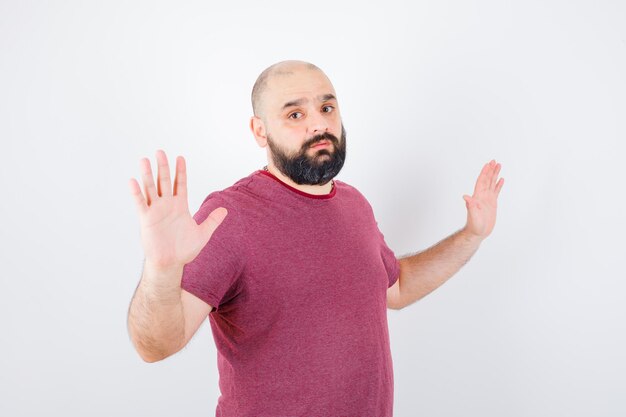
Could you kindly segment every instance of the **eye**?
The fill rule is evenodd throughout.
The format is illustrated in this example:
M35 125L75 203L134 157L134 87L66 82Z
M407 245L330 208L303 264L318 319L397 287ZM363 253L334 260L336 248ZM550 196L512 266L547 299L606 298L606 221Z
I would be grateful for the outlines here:
M293 119L293 118L292 116L296 114L302 114L299 112L293 112L295 113L291 113L288 117Z
M334 109L334 107L333 106L327 105L328 106L324 106L323 109L326 108ZM331 112L329 111L325 113Z

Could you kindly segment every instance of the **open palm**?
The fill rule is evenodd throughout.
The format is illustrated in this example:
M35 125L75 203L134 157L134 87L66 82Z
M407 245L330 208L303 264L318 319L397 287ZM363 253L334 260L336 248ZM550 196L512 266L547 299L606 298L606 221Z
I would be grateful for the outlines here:
M492 232L495 224L497 208L497 199L504 182L504 177L498 181L498 175L500 171L501 165L494 160L484 165L484 166L477 180L472 197L465 195L463 197L466 202L466 207L468 211L465 229L471 234L484 239Z
M187 184L185 160L182 156L176 158L176 175L172 191L168 161L164 151L158 150L156 154L158 169L158 182L155 186L149 160L143 157L140 163L142 178L144 186L145 198L142 193L139 184L134 178L130 180L129 185L134 198L140 219L142 245L145 253L146 262L158 267L168 267L185 265L193 260L207 243L213 233L227 214L227 210L223 207L219 207L212 211L201 224L197 224L188 209Z

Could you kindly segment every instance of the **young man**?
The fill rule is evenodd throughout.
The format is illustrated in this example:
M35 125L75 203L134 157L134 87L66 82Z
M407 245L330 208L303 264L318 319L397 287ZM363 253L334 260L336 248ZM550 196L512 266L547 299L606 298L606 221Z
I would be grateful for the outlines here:
M148 159L141 159L145 199L136 180L129 182L140 215L142 244L146 255L144 271L129 310L129 334L142 359L152 362L164 359L184 347L208 315L217 349L220 392L216 416L393 416L393 373L386 314L386 308L400 309L425 296L452 276L472 255L495 225L496 201L504 180L496 181L501 166L493 161L483 167L472 196L464 196L469 217L465 227L435 246L413 256L397 259L379 231L371 206L356 188L333 178L340 172L346 156L346 138L335 90L326 75L314 65L299 61L282 61L261 73L252 91L253 116L249 125L259 146L267 148L268 164L225 189L209 194L193 218L188 211L185 160L178 156L173 191L165 152L157 151L158 183L155 187Z

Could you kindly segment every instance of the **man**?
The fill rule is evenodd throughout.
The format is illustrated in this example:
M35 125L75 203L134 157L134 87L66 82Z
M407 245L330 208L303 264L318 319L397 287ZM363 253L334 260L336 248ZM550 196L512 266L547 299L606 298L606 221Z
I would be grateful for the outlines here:
M129 334L143 360L152 362L164 359L184 347L208 315L218 353L220 395L215 415L219 416L393 416L393 373L386 315L386 308L400 309L425 296L451 277L470 258L495 225L497 198L504 180L496 181L501 166L493 161L483 167L472 196L464 196L468 213L466 227L425 251L397 260L377 226L371 206L355 188L334 178L345 164L346 138L335 90L326 75L314 65L299 61L282 61L270 67L260 75L252 91L253 116L249 125L259 146L267 148L268 165L243 178L230 187L209 194L193 218L188 211L185 160L178 156L173 191L165 152L157 151L158 185L154 184L148 159L141 160L145 197L134 178L129 183L140 215L142 244L146 255L143 274L129 309Z

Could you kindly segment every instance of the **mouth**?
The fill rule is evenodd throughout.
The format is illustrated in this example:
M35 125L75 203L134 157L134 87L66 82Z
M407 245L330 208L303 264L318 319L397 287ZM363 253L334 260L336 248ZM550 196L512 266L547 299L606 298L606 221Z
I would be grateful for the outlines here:
M330 146L330 142L328 141L322 141L310 147L315 149L323 147Z

